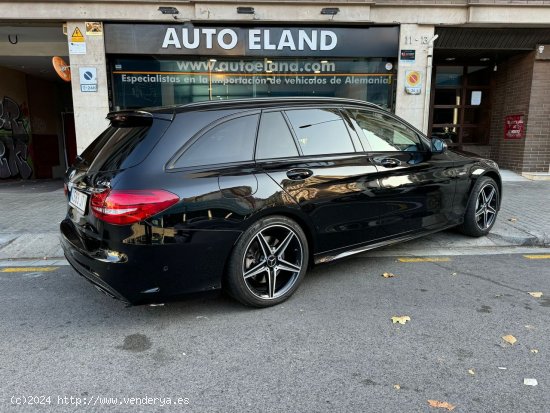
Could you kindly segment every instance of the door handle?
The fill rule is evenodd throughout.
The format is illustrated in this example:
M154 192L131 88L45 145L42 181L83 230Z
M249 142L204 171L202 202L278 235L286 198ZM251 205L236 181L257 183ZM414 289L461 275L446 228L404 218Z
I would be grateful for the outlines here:
M401 163L401 161L395 158L384 158L379 161L379 163L380 165L388 168L391 168L399 166Z
M286 174L289 179L294 180L302 180L307 178L313 175L313 171L312 171L308 169L304 169L300 168L301 169L293 169L289 170Z

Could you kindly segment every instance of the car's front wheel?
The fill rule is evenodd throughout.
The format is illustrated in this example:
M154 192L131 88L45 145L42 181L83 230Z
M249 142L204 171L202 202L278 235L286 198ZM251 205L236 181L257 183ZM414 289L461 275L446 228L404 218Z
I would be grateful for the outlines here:
M271 216L260 220L247 229L238 242L232 253L228 267L227 280L228 292L235 298L244 304L257 307L266 307L278 304L290 297L297 289L304 276L307 269L309 254L307 239L301 227L291 219L281 216Z
M478 237L488 234L496 220L499 208L500 196L498 186L492 178L488 177L480 177L474 185L464 217L464 221L460 228L461 232L469 236Z

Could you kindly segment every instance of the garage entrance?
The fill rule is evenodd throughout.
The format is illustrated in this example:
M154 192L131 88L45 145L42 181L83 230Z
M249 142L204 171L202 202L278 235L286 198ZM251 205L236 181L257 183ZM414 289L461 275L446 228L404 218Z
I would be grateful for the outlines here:
M62 176L69 162L73 161L76 154L76 142L74 128L74 119L70 83L63 81L57 74L52 65L52 56L60 56L68 62L68 46L62 23L41 24L0 25L0 182L7 179L58 178Z

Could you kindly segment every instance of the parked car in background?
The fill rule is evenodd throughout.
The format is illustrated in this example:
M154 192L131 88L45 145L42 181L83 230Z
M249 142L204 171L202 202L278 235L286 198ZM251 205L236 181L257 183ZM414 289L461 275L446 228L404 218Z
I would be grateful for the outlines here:
M115 112L108 115L111 125L80 156L76 164L67 171L66 182L68 205L67 217L61 224L62 244L68 261L81 274L107 294L132 304L165 302L186 294L223 288L243 304L259 307L271 306L286 300L296 291L308 267L400 241L404 241L456 226L468 236L485 236L491 229L499 211L502 189L498 166L490 160L470 157L448 150L443 139L427 139L421 132L393 114L369 103L337 98L282 98L204 102L172 107Z

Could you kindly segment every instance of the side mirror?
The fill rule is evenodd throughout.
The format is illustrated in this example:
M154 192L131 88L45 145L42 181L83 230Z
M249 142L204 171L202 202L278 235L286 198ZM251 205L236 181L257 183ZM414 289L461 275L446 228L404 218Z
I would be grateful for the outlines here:
M447 144L444 140L437 137L432 137L431 140L431 152L437 154L444 153L447 149Z

